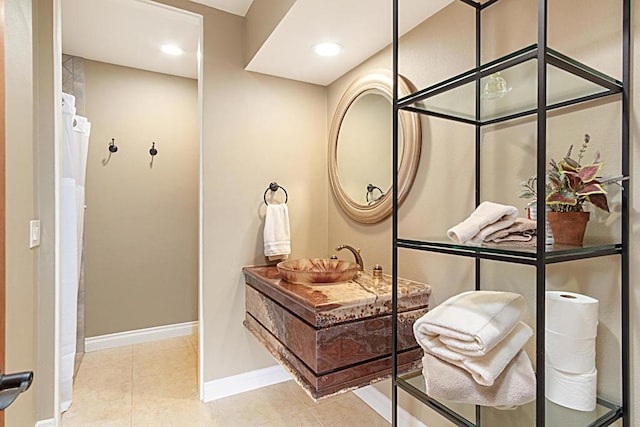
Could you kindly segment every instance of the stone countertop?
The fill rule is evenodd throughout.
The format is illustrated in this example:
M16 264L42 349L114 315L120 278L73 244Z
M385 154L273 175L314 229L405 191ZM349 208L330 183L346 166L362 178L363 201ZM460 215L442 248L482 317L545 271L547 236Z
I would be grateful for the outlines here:
M364 318L392 314L391 276L385 275L381 278L373 278L370 270L362 271L354 280L325 284L295 284L282 280L276 266L243 267L246 283L279 303L315 327L325 327ZM401 312L428 307L431 290L429 285L405 279L398 279L398 311Z

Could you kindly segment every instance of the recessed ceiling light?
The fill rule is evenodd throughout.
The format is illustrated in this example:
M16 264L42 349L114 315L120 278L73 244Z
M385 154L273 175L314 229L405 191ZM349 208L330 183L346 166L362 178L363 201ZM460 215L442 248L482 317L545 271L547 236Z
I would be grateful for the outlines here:
M164 53L171 55L175 55L175 56L183 54L184 52L182 49L175 45L170 44L166 44L161 47L161 48Z
M342 46L335 42L324 42L313 45L313 49L316 54L320 56L335 56L339 54L342 50Z

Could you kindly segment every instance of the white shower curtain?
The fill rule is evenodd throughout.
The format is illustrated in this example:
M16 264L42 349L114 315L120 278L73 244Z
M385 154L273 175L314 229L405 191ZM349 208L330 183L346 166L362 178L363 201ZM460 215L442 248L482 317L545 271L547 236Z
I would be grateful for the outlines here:
M61 204L61 262L62 278L61 301L61 370L60 374L61 410L65 411L70 407L72 399L72 385L76 348L77 318L77 301L81 262L84 225L84 190L89 137L91 124L87 119L76 115L75 96L63 93L63 122Z

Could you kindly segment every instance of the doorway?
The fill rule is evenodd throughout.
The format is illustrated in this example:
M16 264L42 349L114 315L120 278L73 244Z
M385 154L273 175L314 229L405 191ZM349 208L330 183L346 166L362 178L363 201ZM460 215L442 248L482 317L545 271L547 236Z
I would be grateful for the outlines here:
M5 264L5 195L4 191L5 187L5 85L5 70L4 29L4 0L0 0L0 223L2 226L0 232L0 305L1 309L0 316L0 372L5 372L5 350L6 344L5 333L6 300L5 277L6 277ZM5 422L4 411L0 411L0 427L5 427Z
M84 112L91 124L87 170L84 253L84 272L86 288L86 309L92 311L85 323L87 340L80 339L80 343L100 340L102 348L153 338L165 327L164 333L176 333L176 328L199 319L201 310L201 239L202 219L201 180L202 66L198 61L202 37L202 16L147 0L123 1L119 0L62 0L62 52L83 60L84 80L74 87L87 90L75 98L85 101ZM175 22L186 20L197 25L197 40L182 48L194 57L195 82L169 71L158 71L117 59L96 58L67 45L64 37L66 28L81 21L65 15L68 6L82 16L85 25L89 15L81 8L92 7L112 6L132 6L134 11L102 10L96 12L109 28L101 29L90 23L91 32L113 40L129 23L141 14L145 25L164 26L153 22L152 16L162 15ZM159 107L174 104L180 109L178 90L164 95L157 89L168 81L196 93L193 114L190 118L193 137L173 134L161 126L184 120ZM189 217L191 239L184 239L185 233L176 229ZM202 389L202 340L199 339L199 388ZM175 166L187 157L187 151L192 153L192 163L186 168ZM57 329L56 345L60 351L63 331ZM188 150L179 143L185 140L196 140ZM61 380L61 362L57 360L57 385ZM64 280L57 279L57 294L61 295ZM60 393L56 393L56 409L63 404ZM137 23L139 32L148 38L148 32ZM64 316L64 306L58 306L59 319ZM189 203L185 202L187 191L191 194ZM174 249L186 244L187 250ZM132 100L143 101L134 107ZM159 250L172 247L174 252ZM193 318L184 317L190 311ZM148 118L156 118L154 125Z

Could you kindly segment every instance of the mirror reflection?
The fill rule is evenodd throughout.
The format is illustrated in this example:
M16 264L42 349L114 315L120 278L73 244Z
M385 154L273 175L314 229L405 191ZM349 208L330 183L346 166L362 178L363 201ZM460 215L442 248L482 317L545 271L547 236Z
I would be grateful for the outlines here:
M392 124L390 119L392 112L391 100L378 90L372 90L364 93L357 98L349 108L346 113L339 131L337 149L337 163L340 182L346 194L357 203L364 204L380 199L381 193L386 193L391 186L392 180L392 172L389 160L392 154L391 140ZM379 188L380 192L373 188L370 194L367 189L368 185Z
M369 223L377 222L390 214L392 205L391 195L393 178L392 173L392 80L388 72L380 71L365 75L354 81L343 94L334 116L329 144L329 172L331 185L337 201L347 215L358 222ZM399 116L398 137L398 153L400 161L399 174L399 201L403 200L414 179L419 159L421 142L420 121L414 113L401 112ZM408 81L399 79L399 96L405 96L411 92Z

